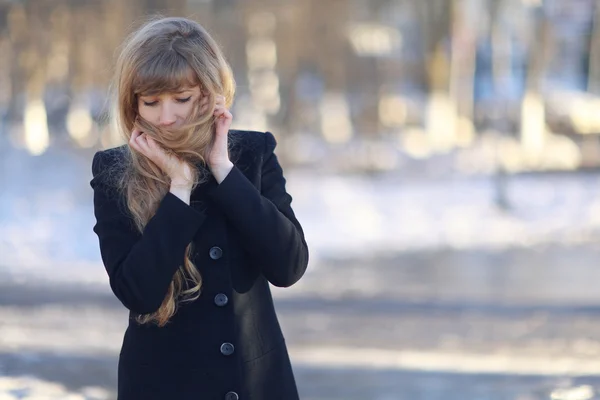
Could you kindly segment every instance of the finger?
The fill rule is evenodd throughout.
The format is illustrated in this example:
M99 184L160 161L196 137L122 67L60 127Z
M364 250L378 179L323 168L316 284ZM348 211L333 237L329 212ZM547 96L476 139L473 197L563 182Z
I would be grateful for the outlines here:
M225 113L217 118L215 122L216 131L215 133L217 137L217 138L221 136L225 138L226 141L227 139L227 133L231 125L232 118L231 114L227 113Z
M146 134L140 134L136 140L136 142L146 156L149 156L151 153L147 140Z
M161 148L161 147L156 140L151 137L146 137L146 142L147 140L148 147L153 153L157 154L165 151Z
M132 132L129 142L130 146L136 150L136 151L140 151L139 145L137 144L137 140L140 135L140 131L136 129L135 128Z
M140 150L139 146L135 140L132 139L131 138L129 143L131 148L138 152L141 152L141 148Z
M136 140L132 142L131 147L137 152L142 155L146 157L148 157L147 151L141 146L138 140Z
M135 141L138 136L140 135L140 131L137 129L133 129L133 130L130 137L130 143Z
M232 121L232 117L233 117L230 111L225 109L222 113L217 116L217 119L221 122L228 122Z
M222 108L216 108L213 114L217 119L222 116L225 112L226 110Z
M149 150L148 137L146 134L142 134L138 137L137 141L140 145L140 146L146 150Z
M155 148L157 147L157 143L152 137L146 136L146 138L145 138L147 143L150 148Z
M146 134L144 133L140 133L135 139L136 142L138 143L142 143L146 142Z
M215 108L215 115L220 115L229 111L230 110L223 105L217 105Z

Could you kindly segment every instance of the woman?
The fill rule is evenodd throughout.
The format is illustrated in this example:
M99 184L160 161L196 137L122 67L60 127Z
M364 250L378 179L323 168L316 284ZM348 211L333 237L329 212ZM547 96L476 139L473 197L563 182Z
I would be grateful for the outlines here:
M229 131L233 116L228 110L233 100L234 81L229 67L216 43L198 23L182 18L163 18L148 23L129 37L122 48L117 64L114 86L116 90L116 124L127 140L127 145L96 153L92 162L95 217L97 221L94 228L113 293L131 313L119 358L118 383L118 400L258 399L298 399L298 394L284 339L274 309L269 284L286 288L299 280L307 269L308 251L302 228L295 217L280 165L274 153L276 143L272 134L249 131Z

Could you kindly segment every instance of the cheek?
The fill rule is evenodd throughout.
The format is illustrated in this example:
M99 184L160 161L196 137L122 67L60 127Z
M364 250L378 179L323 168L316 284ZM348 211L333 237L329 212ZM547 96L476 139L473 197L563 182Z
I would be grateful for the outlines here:
M140 117L152 123L156 123L157 122L157 118L155 108L148 107L143 105L144 104L140 104L139 106L138 104L138 110Z
M178 110L179 117L184 120L190 118L192 115L195 108L195 106L194 102L190 101L188 103L184 103L179 105Z

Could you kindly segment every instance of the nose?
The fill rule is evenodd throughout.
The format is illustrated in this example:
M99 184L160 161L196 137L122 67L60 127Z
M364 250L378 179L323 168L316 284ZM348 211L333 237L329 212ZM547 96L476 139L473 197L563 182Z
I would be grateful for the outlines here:
M176 121L176 116L174 111L167 102L162 105L162 106L160 114L159 125L165 127L167 127L173 125Z

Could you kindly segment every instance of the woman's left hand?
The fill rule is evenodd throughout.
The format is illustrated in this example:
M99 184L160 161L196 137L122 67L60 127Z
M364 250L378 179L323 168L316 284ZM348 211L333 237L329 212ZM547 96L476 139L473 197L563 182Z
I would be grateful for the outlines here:
M215 120L215 138L213 146L208 156L207 162L210 169L219 184L233 168L233 163L229 160L228 145L228 132L232 122L232 115L225 105L225 100L224 96L217 95L216 100L216 104L214 112Z

